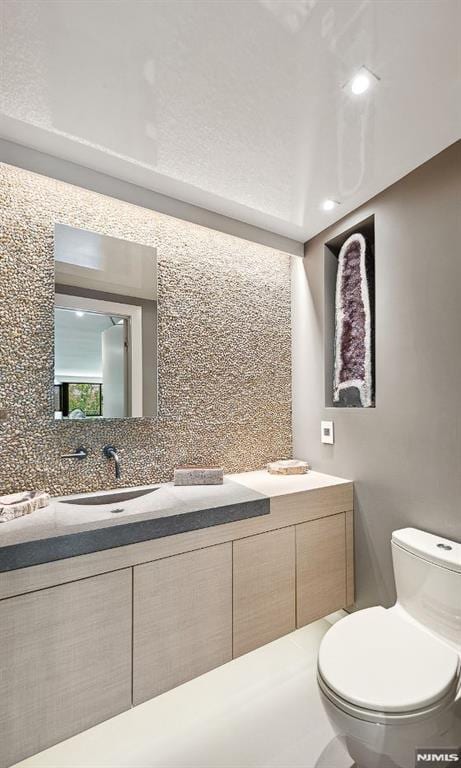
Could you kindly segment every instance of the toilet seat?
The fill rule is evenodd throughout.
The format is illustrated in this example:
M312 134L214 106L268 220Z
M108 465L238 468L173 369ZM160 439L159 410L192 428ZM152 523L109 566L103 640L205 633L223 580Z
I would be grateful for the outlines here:
M318 661L319 683L324 694L337 706L355 716L370 720L403 721L423 717L444 706L454 699L459 678L459 656L454 650L393 611L378 607L357 611L334 625L323 638L320 648Z
M399 726L412 724L431 717L449 707L454 701L456 694L456 681L444 697L428 707L421 708L417 710L405 712L385 712L381 710L373 710L361 707L351 703L340 697L331 689L327 685L318 671L317 679L319 687L326 698L337 708L351 717L361 720L388 726L395 725Z

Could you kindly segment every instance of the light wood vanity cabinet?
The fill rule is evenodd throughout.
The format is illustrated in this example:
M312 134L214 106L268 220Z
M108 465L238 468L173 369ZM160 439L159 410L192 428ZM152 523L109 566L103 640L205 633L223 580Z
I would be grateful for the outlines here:
M238 540L233 542L233 656L237 657L271 641L295 629L295 530L293 526Z
M138 704L218 666L232 659L232 543L228 543L194 551L134 567L133 644L133 703Z
M115 715L131 707L131 609L132 575L130 568L0 601L0 764L3 768Z
M220 665L354 601L352 484L343 482L325 487L270 496L270 514L185 533L0 574L0 768L6 768L18 761Z
M234 657L241 655L347 605L346 581L346 516L344 512L334 515L234 541L233 550L233 645Z
M346 519L345 512L327 517L296 525L296 577L297 585L296 626L301 627L347 605L346 588Z

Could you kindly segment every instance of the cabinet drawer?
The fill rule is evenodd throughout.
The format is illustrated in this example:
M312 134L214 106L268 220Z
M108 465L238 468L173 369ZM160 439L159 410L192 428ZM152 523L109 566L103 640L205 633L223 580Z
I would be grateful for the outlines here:
M0 765L4 768L115 715L131 707L131 690L132 574L130 568L107 574L0 601Z
M297 609L297 628L302 626L346 606L346 542L345 513L332 516L297 525L296 530Z
M232 543L226 543L134 567L133 697L133 703L138 704L220 665L232 659Z
M295 537L294 526L281 529L235 541L233 547L233 589L234 623L233 655L236 657L267 643L295 629Z

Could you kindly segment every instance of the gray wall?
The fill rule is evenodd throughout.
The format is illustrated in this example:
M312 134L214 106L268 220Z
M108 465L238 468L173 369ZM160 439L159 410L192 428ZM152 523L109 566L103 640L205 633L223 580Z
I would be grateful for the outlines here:
M311 461L314 469L354 479L356 492L355 509L357 608L377 603L388 605L395 599L390 548L391 530L411 525L461 541L461 142L457 143L306 244L306 259L293 261L293 395L294 455ZM376 409L347 409L325 408L324 373L324 243L374 213L375 218L376 274ZM331 446L320 444L320 419L334 419L336 444Z

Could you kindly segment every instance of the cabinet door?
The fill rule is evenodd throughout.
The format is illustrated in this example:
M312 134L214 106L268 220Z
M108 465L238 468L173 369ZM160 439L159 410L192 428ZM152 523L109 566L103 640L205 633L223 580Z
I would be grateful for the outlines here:
M226 543L134 567L134 622L133 699L135 705L195 677L232 659L232 544Z
M297 525L296 530L297 595L297 626L300 627L346 606L346 546L345 513L339 514Z
M233 653L236 657L267 643L295 629L295 536L294 527L288 527L235 541L233 545L233 589L234 623Z
M0 601L0 766L8 766L117 714L131 706L131 605L132 580L131 568Z

